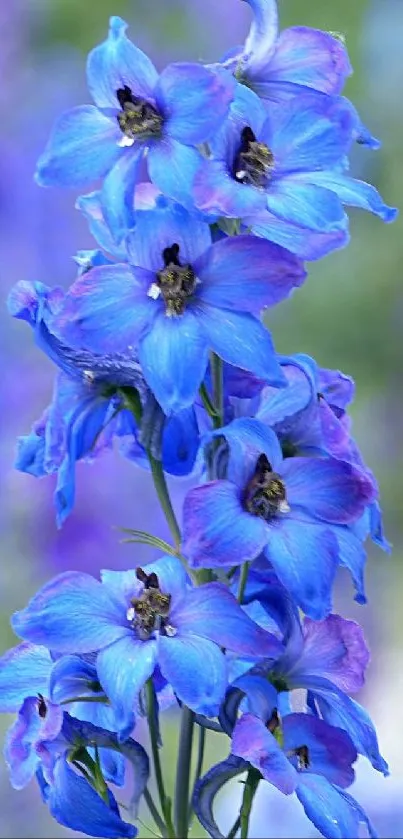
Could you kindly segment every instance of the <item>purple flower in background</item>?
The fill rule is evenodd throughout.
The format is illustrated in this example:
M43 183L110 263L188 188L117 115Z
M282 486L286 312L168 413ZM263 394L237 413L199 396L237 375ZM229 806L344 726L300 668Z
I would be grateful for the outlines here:
M227 686L226 660L221 648L255 659L276 657L282 649L276 638L260 628L244 613L232 594L220 583L212 583L193 590L187 590L186 575L177 559L167 556L147 566L147 570L121 572L103 571L101 583L88 575L77 572L62 574L43 588L24 611L14 614L13 625L17 633L35 643L45 644L58 653L85 653L98 651L96 666L99 680L115 711L118 731L123 740L130 735L134 723L134 705L139 692L158 664L163 677L169 682L180 700L196 711L213 716L217 714Z

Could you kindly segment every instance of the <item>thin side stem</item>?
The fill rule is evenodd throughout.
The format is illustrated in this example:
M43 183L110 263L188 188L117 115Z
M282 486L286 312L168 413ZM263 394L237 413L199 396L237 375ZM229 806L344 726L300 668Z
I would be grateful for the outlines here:
M176 834L181 839L187 839L189 826L189 797L191 762L194 725L194 712L190 710L187 706L182 706L181 717L181 724L175 790L174 815Z
M227 839L235 839L237 833L240 827L241 822L240 818L240 814L238 816L227 836Z
M165 823L161 817L152 797L147 787L143 794L147 805L151 815L155 823L162 834L163 838L167 836L167 831Z
M242 565L240 577L239 582L239 586L237 598L239 603L242 604L245 590L246 586L250 563L247 561Z
M206 387L203 382L199 390L200 396L206 411L212 420L213 424L216 429L221 426L220 416L217 412L216 408L211 400Z
M206 738L206 729L201 724L199 727L198 747L197 760L193 788L194 789L201 775L202 771L204 757ZM189 807L189 822L191 816L193 812L193 795Z
M220 427L223 425L224 417L224 399L223 376L223 361L214 353L212 353L210 361L213 395L213 399L215 412L218 417L219 423L216 427Z
M181 540L181 536L179 527L170 497L162 464L160 461L155 458L148 449L147 456L149 461L155 488L168 525L177 550L179 550Z
M248 839L249 823L253 801L261 776L257 769L251 768L248 773L247 779L245 783L243 798L240 814L241 839Z
M158 732L156 722L156 701L155 688L151 677L146 684L147 712L152 754L156 781L161 807L165 819L166 829L166 834L170 837L175 836L173 826L170 817L169 801L166 795L161 764L160 759L158 741Z

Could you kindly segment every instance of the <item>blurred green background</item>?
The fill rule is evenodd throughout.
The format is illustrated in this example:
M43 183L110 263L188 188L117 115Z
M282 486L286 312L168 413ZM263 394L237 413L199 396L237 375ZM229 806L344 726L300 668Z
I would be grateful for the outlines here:
M134 552L120 545L113 524L142 526L147 515L153 529L164 536L164 526L156 510L148 476L114 456L78 470L78 494L75 512L61 533L56 530L51 496L53 487L13 471L15 436L26 433L49 401L54 370L34 347L28 329L7 317L4 304L8 290L20 278L64 285L74 278L73 252L92 245L87 230L74 208L75 194L42 190L32 184L33 169L56 114L68 107L88 101L85 85L86 52L105 37L109 15L118 13L130 23L129 35L162 68L169 60L214 60L245 38L251 17L248 5L238 0L0 0L1 72L0 99L3 115L0 130L1 171L0 192L0 285L2 296L0 335L2 380L0 410L0 456L2 557L0 575L0 648L15 643L8 625L10 610L23 606L38 585L52 574L69 568L131 567ZM358 395L352 410L355 437L380 482L387 535L394 545L392 559L370 547L367 578L369 603L365 608L354 605L349 581L343 575L337 592L336 607L364 624L373 653L367 686L361 698L377 723L383 752L391 764L392 778L384 781L362 763L356 795L378 824L381 837L403 836L403 733L400 714L403 701L403 565L403 444L403 292L402 288L403 234L402 219L389 228L367 214L351 211L351 246L312 266L306 287L271 313L269 321L278 351L311 353L322 366L338 368L355 377ZM354 175L376 184L388 205L399 206L403 192L403 0L279 0L281 25L304 24L344 34L355 71L346 88L371 132L382 140L382 149L375 153L357 147L351 164ZM73 836L52 823L34 785L19 794L11 790L3 761L0 766L0 837ZM295 803L261 794L252 826L254 836L317 836L300 816ZM166 725L167 767L172 766L176 730L172 721ZM231 822L235 806L232 794L220 804L224 822ZM173 492L179 509L184 486L177 482ZM2 732L10 720L1 720ZM152 835L141 828L140 836Z

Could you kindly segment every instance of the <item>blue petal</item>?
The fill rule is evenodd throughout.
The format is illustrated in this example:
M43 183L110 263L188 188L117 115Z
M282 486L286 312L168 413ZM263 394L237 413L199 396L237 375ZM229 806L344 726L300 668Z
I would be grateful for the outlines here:
M339 560L340 564L349 570L356 590L355 600L362 605L367 602L365 590L364 572L367 558L365 549L362 545L361 540L357 538L353 532L346 527L336 527L334 531L338 541L339 551Z
M333 168L343 162L344 156L348 153L352 140L353 129L356 121L355 114L348 101L338 97L312 95L308 93L306 95L296 96L287 106L276 109L272 119L271 149L275 160L275 176L292 172Z
M233 733L231 749L233 754L246 760L260 772L265 780L272 784L286 795L291 794L295 791L298 781L298 774L284 753L274 737L266 727L266 724L252 714L244 714L236 723Z
M348 228L348 219L346 215L343 223L336 229L326 233L320 233L308 230L301 224L292 224L279 218L268 212L263 212L256 215L244 218L244 224L252 230L255 235L268 239L288 249L303 259L312 260L319 259L334 250L343 247L348 244L349 239Z
M126 617L109 596L104 586L88 574L77 572L66 572L53 579L37 592L25 609L12 615L11 623L16 634L35 643L44 645L56 652L83 653L97 650L123 636L128 632Z
M208 350L207 343L198 319L189 308L181 315L169 317L164 313L158 314L151 329L140 342L139 357L144 377L164 412L169 415L192 405L205 374L208 360Z
M290 427L290 421L297 421L299 414L305 416L305 412L316 399L316 383L309 368L299 363L291 357L282 362L282 369L286 376L288 384L286 388L280 390L268 387L264 388L261 393L260 402L256 417L261 421L272 427L276 427L277 433L281 433L284 427L285 434Z
M286 82L308 87L329 94L341 93L345 80L352 72L346 49L340 38L333 37L330 33L303 26L295 26L284 30L279 35L274 53L267 62L266 67L260 70L259 81L267 77L267 83Z
M220 215L243 218L264 210L266 206L266 196L265 192L247 184L238 183L229 171L226 163L214 160L200 161L198 167L194 172L192 180L193 184L192 190L195 204L202 211L211 215Z
M187 475L193 470L199 446L200 437L196 415L193 407L185 409L167 419L164 426L162 444L162 462L165 470L170 474L181 476Z
M337 549L337 541L332 531L320 525L312 524L307 520L286 518L274 521L269 529L268 545L265 550L266 557L271 562L278 577L294 598L299 607L309 616L316 620L322 620L331 610L331 591L338 564Z
M76 208L80 210L88 221L90 232L97 242L106 252L111 254L119 261L124 261L125 257L125 249L118 247L105 220L101 203L101 191L95 191L89 194L81 196L77 199L75 204ZM128 158L121 158L126 161Z
M351 785L355 778L354 770L351 765L357 760L357 752L348 734L340 728L329 725L324 721L315 716L302 713L290 713L283 718L284 748L287 754L295 752L303 744L308 748L310 772L324 776L332 783L344 788ZM292 760L296 762L295 755Z
M46 797L50 812L57 822L68 828L96 837L106 837L106 839L122 839L122 837L136 837L137 829L133 826L121 820L116 802L109 790L109 805L104 801L87 780L74 771L64 758L60 758L56 764L54 772L54 783L47 788Z
M53 702L60 703L68 699L72 699L78 696L92 696L94 693L94 686L97 682L97 672L94 664L77 655L64 655L54 663L51 672L49 682L49 695Z
M252 714L267 723L278 703L278 697L277 692L273 685L264 677L252 674L245 674L236 680L233 686L244 693L246 696L246 706L248 713Z
M193 264L201 254L208 249L211 244L211 235L209 225L198 218L189 214L184 208L172 201L160 198L155 209L147 211L136 212L136 226L127 239L127 247L129 260L133 265L148 269L154 272L160 271L164 267L163 251L174 243L179 245L179 258L182 264L188 263Z
M267 542L269 534L267 526L264 521L245 512L241 505L238 487L228 481L215 481L198 487L190 491L185 498L183 513L183 551L192 568L209 567L225 567L242 564L246 560L250 561L257 557Z
M195 265L195 272L201 281L199 297L208 304L222 308L246 311L258 315L263 308L274 305L287 297L295 286L301 285L306 276L302 263L287 251L262 239L252 236L239 236L232 238L224 239L216 243L199 258Z
M310 183L334 192L342 203L366 210L378 216L385 222L389 223L394 221L398 214L398 210L390 207L384 203L378 191L371 185L359 180L355 179L336 171L326 171L324 172L312 172L303 176L306 181Z
M25 473L30 474L35 477L42 477L47 474L44 464L45 452L45 438L44 434L40 435L34 431L28 435L17 438L17 452L14 467L18 470Z
M72 714L81 721L87 721L98 727L114 732L116 727L115 717L113 709L108 705L104 705L98 702L78 702L70 706ZM102 772L106 780L118 786L123 786L125 781L125 774L126 764L124 755L112 749L100 747L99 754Z
M13 787L18 790L24 788L34 776L40 762L39 747L46 741L51 741L58 737L62 727L64 713L62 708L49 702L45 703L46 707L44 717L41 713L39 705L43 701L43 697L34 696L30 695L26 697L18 713L18 717L7 733L5 745L5 757L10 773L10 780Z
M167 555L153 562L149 563L145 566L147 574L155 573L159 581L161 591L171 594L171 608L175 607L182 599L185 595L189 579L181 563L176 557Z
M216 353L225 361L244 370L248 370L263 380L280 387L285 385L286 381L276 357L270 333L259 321L248 313L237 312L226 309L221 309L205 304L200 301L194 309L210 347Z
M314 185L301 183L295 180L292 174L273 183L267 195L267 207L270 212L284 221L305 227L313 231L327 233L337 229L344 219L344 210L338 197L330 190Z
M76 280L66 297L61 314L56 321L56 327L62 338L73 345L99 353L132 351L134 344L146 327L150 326L158 310L158 303L146 295L154 280L154 276L151 272L138 268L132 270L126 265L118 264L96 268Z
M363 809L353 797L348 794L345 790L339 790L340 796L348 803L350 807L355 813L357 821L357 830L358 828L358 824L364 823L368 831L369 836L372 839L378 839L378 834L375 830L370 820Z
M130 634L104 649L97 656L97 670L100 681L112 705L115 714L116 728L119 738L123 741L129 737L135 723L134 707L140 691L153 672L157 661L157 643L153 641L143 641L137 640L131 629Z
M213 814L213 808L214 800L221 788L225 784L230 780L248 769L248 764L243 760L231 754L226 760L213 766L196 784L193 799L193 805L196 816L209 835L213 839L224 839L223 835L219 829Z
M242 493L246 484L254 473L259 455L265 454L274 472L282 468L283 458L280 443L274 431L254 418L245 418L241 417L212 433L210 438L224 436L230 448L230 452L227 470L228 479L236 483Z
M272 54L275 47L278 31L278 16L276 0L246 0L252 9L254 16L245 44L244 49L243 64L254 73L258 71L260 66L265 65Z
M308 772L302 776L296 791L297 796L304 808L306 815L315 826L326 839L343 839L358 836L359 823L361 819L357 817L357 813L346 799L344 795L340 792L325 778Z
M52 662L49 652L44 646L36 646L25 642L5 652L0 659L0 713L12 713L18 710L26 696L37 694L48 695L48 685Z
M373 767L387 776L389 772L387 763L380 754L375 728L366 710L337 687L326 679L318 676L305 680L305 686L313 692L323 718L330 724L344 729L350 736L359 754L366 756L371 763Z
M287 490L287 499L292 509L296 506L301 507L312 516L326 522L336 524L347 524L356 520L360 517L368 503L372 500L374 493L372 482L367 479L366 474L345 461L329 458L307 458L293 457L284 459L281 469L281 474L284 479Z
M134 226L135 220L133 195L140 176L140 166L143 155L143 147L135 147L130 154L123 155L112 168L104 181L101 192L101 202L104 218L115 242L119 244L130 229Z
M148 171L150 179L161 191L165 195L181 204L190 211L194 210L194 205L191 188L195 176L203 160L200 152L193 148L184 145L173 138L167 136L150 146L148 154Z
M217 716L227 685L227 669L226 660L220 648L213 642L188 632L182 632L174 637L168 637L160 636L158 643L159 649L159 662L162 674L172 686L179 699L194 711L212 717Z
M87 79L89 90L99 108L120 108L116 95L117 90L127 85L135 96L147 99L153 99L153 91L158 79L158 74L149 58L126 37L125 32L128 25L118 16L111 17L108 37L104 42L89 53L87 64Z
M122 154L122 149L117 144L121 135L120 128L94 106L80 106L62 115L55 124L48 144L37 165L36 179L40 186L57 186L82 187L104 176L112 167Z
M161 111L166 115L165 129L167 134L179 142L189 145L194 145L207 141L220 127L228 113L229 107L234 95L235 82L231 74L222 69L214 71L199 64L183 63L170 64L162 73L157 84L156 95Z
M219 583L209 583L192 590L188 594L186 598L170 615L171 623L184 632L189 633L209 639L221 647L228 649L242 656L249 656L253 658L274 658L281 654L283 648L280 642L272 635L264 630L248 617L235 598L226 587Z

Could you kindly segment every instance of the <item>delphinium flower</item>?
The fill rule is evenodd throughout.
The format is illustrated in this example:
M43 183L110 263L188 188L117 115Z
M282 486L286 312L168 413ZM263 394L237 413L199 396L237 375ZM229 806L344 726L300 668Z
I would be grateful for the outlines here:
M227 779L247 771L241 810L230 835L246 838L253 797L262 778L287 794L296 793L313 824L329 839L356 834L361 821L375 835L365 813L348 793L358 753L367 756L375 768L387 774L374 727L365 710L350 695L362 686L369 653L358 625L331 613L333 583L339 564L351 570L358 602L365 603L363 543L368 534L385 548L377 485L351 434L347 408L353 396L353 381L337 371L322 370L307 355L279 356L261 319L263 310L286 299L307 277L301 259L316 259L348 241L348 220L342 204L360 206L391 222L396 214L372 187L346 175L349 150L356 140L376 146L350 102L340 96L350 66L343 43L329 34L298 27L277 37L277 12L274 0L249 0L255 17L245 46L215 65L171 64L159 76L149 59L126 38L126 23L112 16L107 40L89 54L86 74L95 105L76 108L60 117L36 171L39 184L82 187L101 179L96 191L78 197L76 205L86 218L97 247L76 252L77 277L67 293L39 282L20 281L8 297L11 314L31 324L36 344L59 369L53 400L29 436L20 440L17 467L36 475L57 473L56 501L60 523L74 506L75 463L117 443L126 456L149 467L173 545L146 531L130 530L133 540L158 548L162 558L127 571L102 571L100 580L80 570L63 573L44 585L12 619L12 627L23 642L0 660L0 709L19 715L7 737L5 753L14 785L21 787L35 774L53 817L66 826L99 836L135 836L137 829L123 820L107 783L123 784L126 757L134 763L134 805L144 796L160 835L187 839L192 808L212 838L222 837L211 810L215 794ZM162 711L168 707L182 710L173 814L160 759ZM230 737L230 756L201 778L206 729ZM183 507L182 534L164 473L186 475L191 485ZM133 739L141 717L147 718L159 804L148 789L149 762L144 748ZM195 779L191 781L193 733L199 727L199 752ZM295 691L307 691L297 709ZM146 168L151 183L140 181Z

